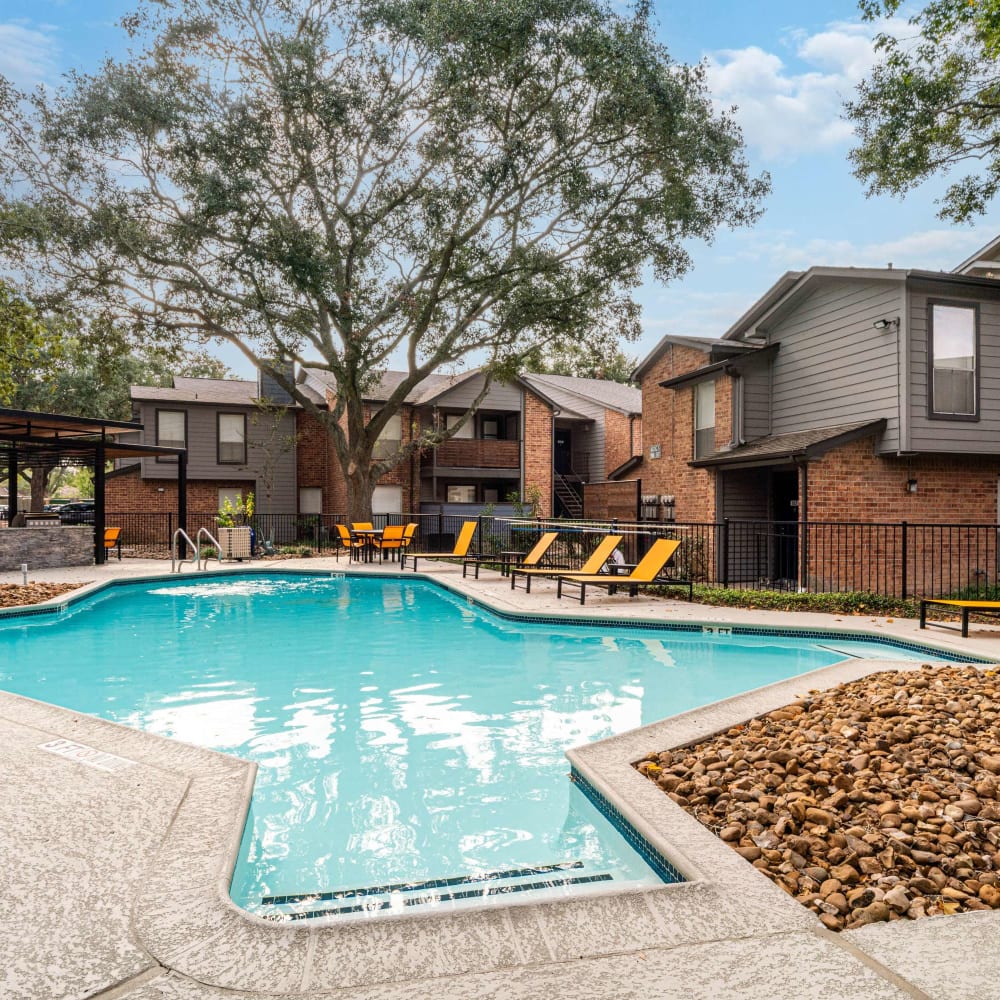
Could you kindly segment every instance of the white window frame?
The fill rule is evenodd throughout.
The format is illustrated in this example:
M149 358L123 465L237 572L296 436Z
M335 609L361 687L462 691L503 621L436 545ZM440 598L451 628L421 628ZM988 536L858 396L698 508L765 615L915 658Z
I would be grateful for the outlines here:
M695 460L703 458L715 451L716 404L715 385L715 380L697 383L694 387L693 398L693 452ZM704 420L708 412L712 415L710 424Z

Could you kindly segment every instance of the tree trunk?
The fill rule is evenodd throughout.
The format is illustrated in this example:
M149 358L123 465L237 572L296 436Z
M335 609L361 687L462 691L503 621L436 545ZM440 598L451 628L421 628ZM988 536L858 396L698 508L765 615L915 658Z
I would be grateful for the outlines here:
M38 464L29 466L31 472L30 481L30 501L29 512L41 512L44 506L49 477L55 466Z
M353 462L346 474L348 518L349 522L363 522L372 520L372 496L375 483L371 474L370 463L369 459L358 462Z

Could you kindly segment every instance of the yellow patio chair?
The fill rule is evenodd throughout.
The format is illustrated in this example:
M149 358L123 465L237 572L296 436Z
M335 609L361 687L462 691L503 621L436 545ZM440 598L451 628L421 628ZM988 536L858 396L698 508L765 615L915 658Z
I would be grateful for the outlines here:
M523 558L521 562L517 564L517 568L526 568L537 567L539 563L551 545L558 536L558 532L545 532L533 547ZM463 577L465 577L469 566L475 564L475 578L478 579L481 564L499 564L502 571L514 567L505 564L502 555L495 554L489 555L466 556L463 561Z
M586 589L588 585L607 586L612 593L619 587L628 587L630 596L635 597L640 589L648 586L673 584L688 585L686 581L680 581L667 579L659 580L659 574L673 556L680 545L680 540L657 539L645 555L629 574L574 574L559 577L557 587L557 597L561 598L564 584L580 587L580 603L585 604Z
M341 548L347 549L351 559L356 558L358 550L364 545L363 540L354 538L347 527L342 524L337 524L336 528L338 532L341 544ZM338 557L340 549L337 549Z
M370 531L374 530L373 522L352 522L351 527L353 531Z
M413 559L413 570L417 571L417 562L418 558L433 559L464 558L468 552L477 526L478 521L465 521L456 542L452 552L421 553L410 552L405 548L401 550L401 569L405 569L407 559Z
M622 535L607 535L597 546L580 569L530 568L515 567L511 571L511 589L515 589L517 575L524 576L526 583L526 592L530 593L532 578L537 577L557 578L562 575L573 574L596 574L604 565L622 540Z
M405 526L401 525L388 525L384 529L380 538L374 538L374 546L381 552L384 558L386 552L388 552L394 557L404 546L404 536Z

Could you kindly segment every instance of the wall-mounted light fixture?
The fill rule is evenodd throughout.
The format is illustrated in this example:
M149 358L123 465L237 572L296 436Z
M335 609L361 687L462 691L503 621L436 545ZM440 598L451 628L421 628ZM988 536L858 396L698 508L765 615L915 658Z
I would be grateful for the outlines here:
M874 329L880 330L884 330L890 327L898 327L899 321L899 317L895 317L890 319L882 318L874 321L872 325Z
M906 491L910 493L918 493L918 482L916 478L911 478L906 481Z
M163 487L158 487L157 490L158 493L163 493L165 492L165 488Z

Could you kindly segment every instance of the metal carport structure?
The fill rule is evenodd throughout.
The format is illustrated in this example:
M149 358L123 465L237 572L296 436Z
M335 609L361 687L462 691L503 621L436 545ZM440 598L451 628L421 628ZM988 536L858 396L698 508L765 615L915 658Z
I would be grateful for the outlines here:
M104 533L106 524L105 493L106 463L111 460L150 457L176 457L178 468L178 526L186 530L187 506L187 451L183 449L118 441L119 436L141 433L143 426L138 423L0 408L0 465L4 466L9 486L8 524L18 512L17 479L20 470L29 467L42 456L49 464L82 465L92 467L94 478L94 557L97 564L105 562Z

